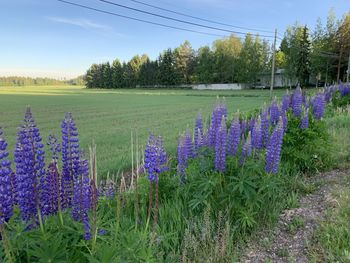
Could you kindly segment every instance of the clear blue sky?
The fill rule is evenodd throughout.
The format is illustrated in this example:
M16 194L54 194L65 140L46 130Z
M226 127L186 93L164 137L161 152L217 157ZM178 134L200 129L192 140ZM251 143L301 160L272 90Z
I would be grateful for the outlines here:
M110 61L116 58L123 60L129 60L133 55L147 53L152 59L157 57L160 52L169 47L174 48L188 39L195 49L203 45L210 45L218 37L197 34L159 27L78 8L64 4L55 0L0 0L0 75L21 75L63 77L70 78L84 73L92 63ZM165 8L209 19L244 27L251 27L270 30L277 28L280 34L283 34L287 26L293 24L297 21L302 24L306 24L313 28L319 16L324 23L330 8L334 8L338 19L350 9L350 0L228 0L140 0L145 2ZM138 13L102 3L96 0L68 0L78 3L109 11L171 25L209 32L211 31ZM109 0L119 3L158 13L159 11L132 2L128 0ZM167 13L162 14L186 20L191 19ZM223 32L214 32L218 34L226 34ZM205 23L200 21L190 20L199 23ZM211 25L221 27L225 26Z

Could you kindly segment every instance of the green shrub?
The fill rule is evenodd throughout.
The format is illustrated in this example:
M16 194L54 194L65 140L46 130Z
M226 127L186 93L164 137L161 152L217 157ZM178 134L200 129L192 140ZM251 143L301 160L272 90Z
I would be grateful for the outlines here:
M309 114L309 127L306 129L300 129L301 119L293 117L290 113L288 124L288 128L283 140L282 153L282 165L297 172L307 173L311 173L325 170L331 167L333 162L332 159L330 139L326 124L324 120L315 120L311 114Z
M333 95L332 100L332 104L334 108L343 108L350 104L350 96L341 96L341 95L340 91L338 91Z

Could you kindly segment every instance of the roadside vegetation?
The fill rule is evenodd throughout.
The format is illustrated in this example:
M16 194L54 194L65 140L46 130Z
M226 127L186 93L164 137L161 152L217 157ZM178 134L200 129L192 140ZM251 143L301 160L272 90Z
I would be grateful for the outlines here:
M310 97L298 87L292 94L285 94L280 101L274 100L267 107L243 113L228 111L225 100L218 100L212 112L210 122L206 125L201 114L197 116L193 131L187 130L179 139L176 158L167 154L164 145L165 138L151 134L145 147L143 158L135 153L135 172L114 182L111 177L101 181L96 174L96 150L93 144L90 148L90 157L81 151L78 129L73 114L67 113L61 123L62 141L51 135L46 148L30 108L26 112L23 123L19 128L13 165L9 160L6 138L1 134L1 185L1 234L2 238L1 257L11 262L31 262L35 261L52 262L200 262L204 260L211 262L233 262L239 258L236 245L243 242L259 229L274 225L281 211L297 204L298 196L307 190L299 177L334 168L338 161L329 162L329 154L334 146L327 125L327 114L332 114L332 99L339 91L342 99L350 94L350 87L343 84L314 93ZM304 224L299 220L290 225L290 232L295 231ZM48 150L51 162L45 165L44 148Z

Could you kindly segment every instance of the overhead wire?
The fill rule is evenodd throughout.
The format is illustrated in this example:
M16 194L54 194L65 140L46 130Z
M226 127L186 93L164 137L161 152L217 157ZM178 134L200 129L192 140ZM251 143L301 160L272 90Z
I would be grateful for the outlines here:
M132 10L136 12L143 13L149 15L154 16L173 21L191 25L208 29L225 32L227 33L231 33L243 35L247 35L249 33L239 31L235 31L221 28L192 22L185 20L175 18L155 13L147 11L132 7L120 4L106 0L96 0L107 4L108 4L116 6L127 9ZM268 35L259 35L262 37L270 38L274 38L274 36Z
M130 1L139 4L149 7L159 10L171 13L182 16L187 17L201 21L224 26L241 29L246 30L248 30L258 32L271 33L275 33L272 31L266 30L253 28L247 27L238 26L221 22L213 20L187 14L182 12L176 11L169 9L150 4L142 1L136 0L128 0Z
M124 18L149 24L155 25L168 28L184 31L201 34L206 35L221 37L226 37L226 35L222 35L218 34L205 32L186 28L173 26L142 19L137 18L119 14L117 13L104 10L80 4L77 3L64 0L57 0L57 1L74 6L94 11L101 13L107 14Z

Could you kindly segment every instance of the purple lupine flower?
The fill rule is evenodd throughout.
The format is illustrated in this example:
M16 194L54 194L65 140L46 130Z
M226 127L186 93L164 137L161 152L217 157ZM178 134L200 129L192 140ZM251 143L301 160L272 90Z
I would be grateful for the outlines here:
M191 134L189 130L187 130L185 134L183 140L184 138L184 145L187 159L188 158L193 158L194 156L194 152L192 138Z
M279 119L280 115L280 111L278 105L276 101L276 100L275 98L271 105L269 109L270 116L270 120L271 124L276 125Z
M91 234L89 218L88 213L92 205L92 198L91 181L89 177L89 165L87 159L80 158L80 165L79 174L74 177L74 192L72 206L72 215L73 219L77 221L81 221L84 225L85 233L84 238L87 240L91 239Z
M13 191L11 183L11 173L12 175L11 167L11 163L8 158L9 153L6 149L7 147L7 143L3 137L3 133L0 127L0 226L10 219L13 213L13 207L14 203L13 196Z
M102 236L107 234L108 233L107 230L103 229L99 229L98 234Z
M313 113L316 119L319 120L323 117L325 109L325 103L326 105L324 94L322 93L318 93L315 97L312 104L313 108Z
M283 124L282 117L281 117L278 124L271 135L269 143L267 147L266 158L266 163L265 170L267 173L271 173L274 174L278 172L279 165L282 145L284 132L283 129Z
M169 166L168 168L167 163L168 160L166 151L165 151L163 139L161 136L158 136L156 142L158 150L158 168L159 174L161 173L169 170ZM192 157L193 155L193 144L192 146ZM192 143L192 138L191 140L191 145ZM157 178L158 180L158 177Z
M112 200L115 198L116 190L116 185L114 181L108 178L107 179L104 183L101 183L100 181L100 185L98 191L98 196L107 200ZM143 170L142 173L140 171L140 169L142 167L142 171L143 169L143 165L137 169L139 169L139 171L136 173L142 174L143 172L144 174Z
M181 182L184 183L185 181L185 169L187 168L188 162L189 159L194 157L193 150L192 138L190 133L191 132L187 131L184 136L180 138L178 146L178 172L181 178Z
M305 110L304 111L303 116L301 121L300 128L301 129L307 129L309 126L309 120L308 113L308 109L307 109Z
M284 95L282 101L281 111L283 112L288 111L289 108L291 103L291 96L289 94L288 89L285 95L284 93Z
M58 207L60 195L60 174L58 170L58 156L60 152L60 145L56 137L52 134L50 134L48 140L47 144L50 148L52 155L52 159L50 163L47 168L46 175L41 178L41 187L42 191L41 196L41 210L44 215L49 215L53 214L57 212L59 207Z
M256 119L257 118L253 117L250 119L249 126L249 130L252 130L255 125L256 121Z
M326 103L329 103L331 101L332 97L333 93L332 95L332 90L331 88L327 88L325 92L325 99Z
M106 199L107 199L111 200L115 198L115 193L116 191L114 186L112 185L108 185L108 186L105 190L105 195Z
M227 133L226 124L226 120L224 115L222 115L222 117L221 124L216 137L215 148L215 169L220 172L224 172L226 168L226 137Z
M212 113L211 124L209 128L208 139L208 146L213 147L215 147L216 137L220 128L222 116L224 116L226 120L227 114L227 110L226 105L222 103L218 103L214 108L213 112Z
M73 195L73 187L74 177L79 174L79 142L78 133L72 114L68 112L65 117L61 124L62 138L62 162L63 166L62 169L61 192L60 196L61 200L61 204L62 208L71 207Z
M243 143L241 156L240 160L240 164L243 165L247 157L251 156L252 152L251 134L251 131L249 131L247 137Z
M265 110L261 113L261 124L262 142L264 148L268 143L269 138L270 134L270 123L268 117L268 112L269 111Z
M167 163L167 156L165 150L163 146L162 138L160 137L156 138L155 136L151 134L148 141L145 151L145 158L144 163L145 161L144 167L148 174L148 178L152 183L158 181L158 178L161 172L167 170L166 161Z
M287 112L282 112L281 115L282 119L283 127L284 132L286 132L288 128L288 119Z
M239 118L239 114L238 112L236 116L234 119L231 123L228 139L228 154L233 156L237 155L239 143L240 143L241 130Z
M339 88L340 94L341 92L341 97L343 97L349 95L350 95L350 85L349 83L347 84L340 83Z
M255 123L252 129L251 136L252 149L256 149L259 150L263 148L262 139L261 121L261 117L259 116L257 121Z
M57 213L59 207L60 189L60 175L58 170L57 163L56 161L52 160L48 166L46 173L46 175L42 181L41 186L42 191L41 196L42 201L41 204L41 210L44 216L45 215L51 215Z
M300 87L301 86L297 86L297 87L292 96L292 109L295 117L301 117L302 111L302 102L303 98L302 91Z
M30 108L28 106L23 123L19 129L15 153L16 173L18 200L19 207L21 212L21 216L24 221L34 220L33 224L36 223L38 213L38 209L41 205L41 191L40 186L41 178L45 176L44 149L43 151L44 146L38 129L32 115Z
M180 176L181 182L184 183L185 183L185 171L187 167L187 161L184 144L184 140L183 137L180 137L177 149L177 158L178 162L177 167L177 171Z
M195 152L197 153L199 149L203 146L203 136L204 138L203 129L203 124L202 115L203 114L199 113L196 118L194 134L194 144Z

